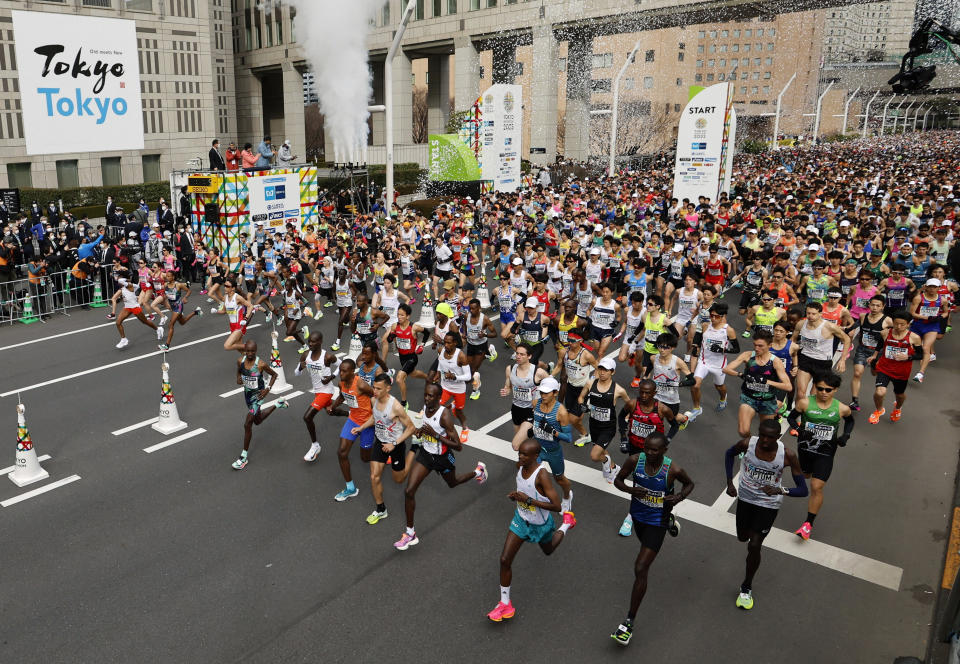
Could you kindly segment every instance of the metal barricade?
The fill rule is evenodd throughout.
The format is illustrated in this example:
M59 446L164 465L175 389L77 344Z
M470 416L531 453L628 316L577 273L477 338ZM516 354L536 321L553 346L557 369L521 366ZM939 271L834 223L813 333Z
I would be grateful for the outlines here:
M109 307L111 297L117 288L112 275L113 264L99 266L86 280L75 277L71 270L62 270L44 275L37 281L31 281L29 277L0 283L0 325L19 323L29 324L56 314L70 315L70 309L78 307Z

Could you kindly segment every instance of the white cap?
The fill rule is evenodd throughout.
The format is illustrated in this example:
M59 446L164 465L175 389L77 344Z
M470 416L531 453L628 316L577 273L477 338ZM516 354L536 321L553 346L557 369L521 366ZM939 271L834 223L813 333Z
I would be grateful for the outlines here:
M754 234L758 233L757 229L755 228L748 228L747 231L747 233L754 233Z
M519 257L515 257L512 261L513 266L514 265L521 265L523 264L523 260Z
M542 393L547 393L559 391L560 385L558 381L551 376L546 377L548 378L543 379L537 389Z
M932 286L939 287L942 285L940 280L936 278L930 278L925 282L925 286Z
M525 307L533 308L537 308L539 305L539 300L535 297L528 297L525 302Z
M839 226L849 226L850 224L851 223L847 220L844 220L839 223Z
M603 226L600 224L595 224L594 227L594 231L601 231L603 230Z
M810 251L816 251L820 249L820 245L816 243L812 243L807 246L807 250Z
M675 252L682 252L684 249L684 245L680 243L675 243L673 246L672 250Z
M598 367L603 368L610 371L615 371L616 363L613 358L605 357L598 362Z
M291 145L291 143L290 139L285 139L284 144L284 145L289 146Z

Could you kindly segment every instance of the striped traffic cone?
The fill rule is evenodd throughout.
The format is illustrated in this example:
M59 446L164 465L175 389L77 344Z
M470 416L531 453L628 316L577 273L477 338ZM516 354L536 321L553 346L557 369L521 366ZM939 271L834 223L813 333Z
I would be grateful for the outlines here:
M100 308L109 306L108 302L104 301L102 291L100 280L95 281L94 298L90 306L94 308Z
M278 345L278 333L272 330L271 335L272 344L271 355L269 365L277 374L277 378L270 393L283 393L293 388L286 380Z
M40 319L34 316L32 301L32 296L28 293L23 299L23 313L19 321L24 324L31 324L36 322Z
M181 420L178 411L169 377L169 364L165 362L161 364L162 374L161 399L158 421L152 424L151 428L165 435L187 428L189 425Z
M48 478L49 474L41 467L25 421L25 407L22 403L17 405L18 418L16 462L14 470L8 474L10 480L20 487Z

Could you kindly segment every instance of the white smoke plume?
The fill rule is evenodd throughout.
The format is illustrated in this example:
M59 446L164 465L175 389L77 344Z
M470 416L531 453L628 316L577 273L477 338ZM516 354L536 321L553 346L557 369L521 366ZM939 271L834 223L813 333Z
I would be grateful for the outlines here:
M325 132L329 135L334 147L334 161L358 163L366 161L368 105L373 93L368 61L367 40L370 20L383 4L383 0L288 0L290 5L296 9L296 37L314 73Z

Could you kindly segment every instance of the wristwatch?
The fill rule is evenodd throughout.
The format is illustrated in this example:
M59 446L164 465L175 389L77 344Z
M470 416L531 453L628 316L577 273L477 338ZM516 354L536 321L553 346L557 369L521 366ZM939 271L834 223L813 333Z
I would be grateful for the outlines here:
M781 493L784 495L788 495L789 491L789 489L785 487L782 486L781 489Z

